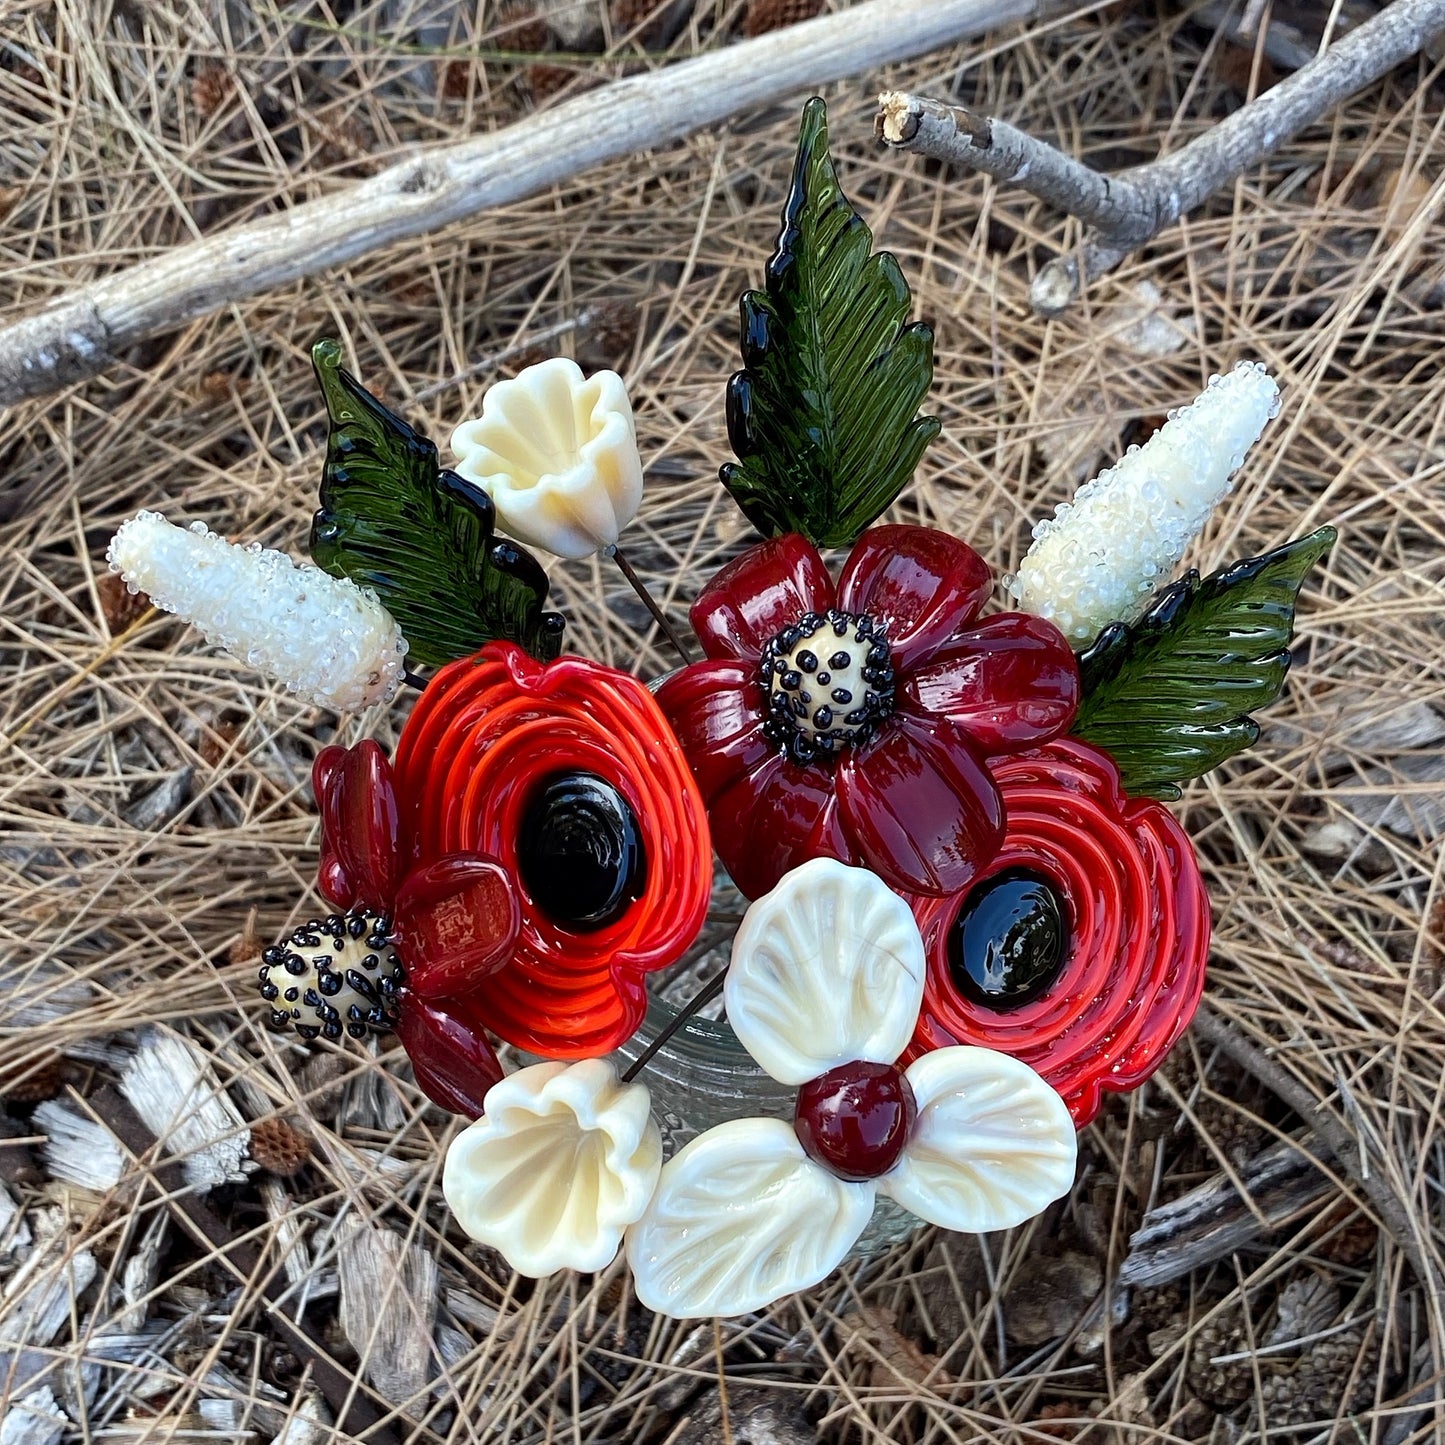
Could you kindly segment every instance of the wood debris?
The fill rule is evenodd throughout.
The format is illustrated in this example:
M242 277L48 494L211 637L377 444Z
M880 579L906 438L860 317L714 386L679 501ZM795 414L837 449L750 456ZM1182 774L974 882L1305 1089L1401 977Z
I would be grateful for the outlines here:
M188 1184L202 1192L222 1183L243 1181L249 1141L248 1127L200 1050L176 1034L158 1027L144 1031L139 1047L120 1079L120 1090L150 1130L165 1142L168 1152L181 1159Z

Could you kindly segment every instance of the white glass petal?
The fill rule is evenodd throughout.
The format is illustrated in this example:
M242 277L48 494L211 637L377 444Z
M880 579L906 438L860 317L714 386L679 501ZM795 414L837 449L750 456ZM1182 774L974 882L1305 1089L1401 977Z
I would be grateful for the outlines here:
M735 1033L761 1067L784 1084L802 1084L840 1064L860 1060L892 1064L908 1044L921 1006L925 973L925 951L911 909L875 873L821 857L790 871L774 889L750 905L736 936L725 987L726 1012Z
M442 1191L466 1234L499 1250L517 1272L537 1278L565 1268L594 1272L615 1259L625 1229L642 1215L657 1182L662 1162L661 1134L651 1116L649 1091L639 1083L621 1084L611 1063L595 1058L570 1065L553 1061L522 1068L495 1085L485 1097L485 1114L454 1139L445 1161Z
M577 559L615 544L622 529L632 520L642 500L643 480L632 410L624 382L615 372L602 370L586 378L574 361L553 358L525 369L515 378L495 383L484 395L481 416L460 423L450 438L460 475L482 487L493 500L501 527L522 542Z
M1010 1056L987 1049L961 1046L938 1049L915 1061L905 1072L918 1104L918 1117L898 1165L878 1181L878 1189L924 1220L956 1231L979 1233L1009 1228L1034 1216L1073 1185L1078 1139L1070 1114L1060 1095L1026 1064Z
M876 1192L873 1181L857 1183L840 1180L807 1157L790 1124L778 1119L751 1118L724 1122L694 1139L667 1163L646 1214L628 1231L627 1252L640 1300L652 1310L677 1318L737 1315L762 1308L775 1300L821 1281L842 1261L871 1218Z

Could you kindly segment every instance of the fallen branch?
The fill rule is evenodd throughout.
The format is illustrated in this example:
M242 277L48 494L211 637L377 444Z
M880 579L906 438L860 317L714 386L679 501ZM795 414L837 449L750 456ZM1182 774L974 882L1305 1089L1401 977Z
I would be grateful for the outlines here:
M1060 314L1078 294L1084 281L1106 273L1159 233L1337 105L1413 56L1445 31L1445 0L1398 0L1338 40L1323 53L1171 156L1112 175L1103 174L1003 121L908 93L890 92L880 96L875 132L885 145L968 166L1026 190L1057 209L1080 218L1091 228L1075 255L1055 258L1042 268L1031 286L1031 304L1042 315Z
M137 342L252 295L328 270L381 247L533 195L601 163L675 141L694 131L803 88L904 59L1056 7L1053 0L875 0L647 73L620 80L489 134L423 152L346 189L188 244L95 282L0 331L0 407L95 375L117 362Z
M1409 1214L1393 1189L1373 1166L1363 1142L1315 1097L1305 1085L1271 1057L1230 1020L1201 1003L1191 1026L1196 1033L1218 1048L1289 1107L1313 1130L1320 1145L1327 1150L1367 1195L1379 1215L1382 1224L1412 1264L1420 1280L1432 1291L1437 1288L1437 1276Z

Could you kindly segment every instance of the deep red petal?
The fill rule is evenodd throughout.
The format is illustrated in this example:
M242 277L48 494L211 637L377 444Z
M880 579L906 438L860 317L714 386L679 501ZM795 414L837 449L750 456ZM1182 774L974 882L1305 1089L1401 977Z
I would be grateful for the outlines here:
M505 870L496 862L476 854L458 853L442 858L410 873L398 892L395 911L396 946L402 958L412 991L430 1001L464 992L510 960L520 932L521 911L516 889Z
M815 856L830 856L854 863L848 840L839 823L832 774L822 767L800 767L778 753L756 770L736 781L716 799L709 813L714 845L720 858L741 893L751 900L774 888L786 872Z
M1009 754L1042 744L1067 731L1077 710L1081 683L1076 659L1064 635L1047 619L1020 613L1001 614L956 637L942 650L901 680L904 705L921 716L945 717L965 730L973 743L986 754Z
M865 613L885 625L896 668L906 669L929 656L975 616L990 593L993 578L985 561L965 543L941 531L909 525L887 525L866 530L852 549L838 583L838 606L849 613Z
M846 752L838 765L837 786L843 827L867 863L894 888L915 894L942 895L964 888L996 853L1003 839L1004 809L999 791L962 730L945 721L926 722L899 713L871 746Z
M657 691L657 700L675 732L705 801L709 801L722 789L759 766L776 747L763 733L767 705L755 663L728 660L696 663L669 678Z
M719 571L703 589L691 608L690 619L708 658L757 659L766 643L777 633L807 612L824 612L834 605L834 584L816 548L802 536L791 532L756 545Z
M438 1007L404 988L399 991L397 1037L412 1063L417 1083L428 1098L444 1109L474 1119L481 1117L487 1091L503 1078L503 1070L479 1020L468 1016L463 1005L449 1003Z

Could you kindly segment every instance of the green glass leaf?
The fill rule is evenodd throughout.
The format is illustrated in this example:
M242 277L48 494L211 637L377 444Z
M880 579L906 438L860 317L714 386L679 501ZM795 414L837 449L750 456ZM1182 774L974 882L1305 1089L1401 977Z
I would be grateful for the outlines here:
M398 622L408 642L410 658L435 666L471 653L493 638L514 641L543 661L559 654L565 620L558 614L542 610L549 586L545 571L529 553L509 541L493 539L494 506L485 492L455 473L440 469L437 446L384 407L341 366L341 346L330 339L317 342L311 354L331 422L318 510L314 517L308 547L318 567L372 589Z
M932 381L932 331L922 323L907 324L912 295L892 254L872 251L872 234L840 189L829 151L825 102L814 97L804 110L796 163L777 250L767 266L764 290L747 292L741 301L743 369L729 383L726 408L730 443L739 460L722 467L721 479L750 521L765 536L796 530L818 545L848 545L897 498L941 424L936 418L916 415Z
M1256 740L1259 728L1249 715L1278 698L1288 669L1297 594L1309 569L1329 551L1337 535L1333 527L1327 527L1258 557L1241 561L1201 581L1193 570L1167 588L1135 623L1112 623L1079 658L1084 694L1072 732L1112 754L1128 793L1177 798L1179 782L1202 775Z

